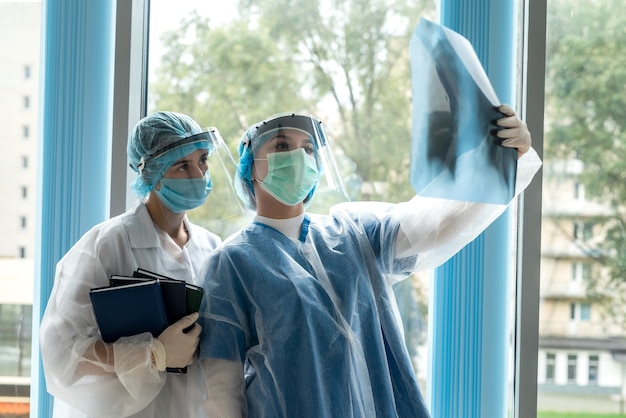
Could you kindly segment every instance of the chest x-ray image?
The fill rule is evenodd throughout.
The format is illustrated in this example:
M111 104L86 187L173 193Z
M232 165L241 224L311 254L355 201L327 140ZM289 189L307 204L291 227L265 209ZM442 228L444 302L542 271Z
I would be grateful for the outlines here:
M411 182L418 195L484 203L506 204L513 198L515 190L517 159L517 149L502 147L494 133L497 128L494 121L505 116L496 109L500 103L469 41L456 32L423 18L417 26L410 43L413 105L413 124L411 158Z

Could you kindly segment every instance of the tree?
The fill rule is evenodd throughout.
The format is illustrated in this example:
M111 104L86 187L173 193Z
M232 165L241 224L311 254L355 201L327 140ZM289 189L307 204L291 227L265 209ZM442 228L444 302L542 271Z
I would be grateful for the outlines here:
M585 187L587 197L609 204L613 211L612 216L595 219L596 223L607 231L604 241L590 252L609 272L608 280L601 276L591 283L590 294L596 297L611 295L611 305L615 306L615 298L626 293L626 234L624 227L626 220L626 131L626 15L620 12L622 4L619 0L592 1L572 3L565 0L549 1L549 18L553 27L558 29L553 37L548 39L547 52L547 112L552 123L546 134L546 158L579 159L584 167L579 180Z
M156 80L151 87L153 107L161 109L170 108L189 114L201 122L217 126L228 144L234 148L242 133L249 125L283 109L299 109L311 107L315 102L303 94L302 88L303 80L292 58L280 51L264 28L250 28L248 22L239 20L226 25L213 27L209 19L195 13L181 23L180 28L165 35L163 41L166 51L156 71Z

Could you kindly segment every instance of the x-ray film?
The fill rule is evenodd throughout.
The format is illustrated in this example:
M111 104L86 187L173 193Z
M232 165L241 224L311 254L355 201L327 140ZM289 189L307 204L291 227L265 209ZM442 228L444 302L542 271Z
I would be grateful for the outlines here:
M413 123L411 157L411 182L417 194L424 196L485 203L508 204L514 196L517 164L517 150L499 145L500 141L494 134L496 127L493 122L504 116L496 108L500 103L469 41L458 33L425 19L421 19L412 37L410 45L411 60L413 113Z

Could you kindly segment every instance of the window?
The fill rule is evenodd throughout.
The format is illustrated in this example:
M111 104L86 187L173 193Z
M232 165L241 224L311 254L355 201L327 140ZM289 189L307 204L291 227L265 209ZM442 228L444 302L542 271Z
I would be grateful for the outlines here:
M546 365L545 374L546 382L551 383L553 383L555 378L555 373L556 355L553 353L546 353Z
M570 303L570 319L573 321L589 321L591 316L591 303Z
M30 107L30 97L28 96L24 96L23 99L23 108L25 109L29 109Z
M574 229L573 234L575 240L588 241L593 237L593 224L589 222L574 222Z
M575 200L584 200L585 193L584 186L580 182L576 181L574 184L574 196Z
M27 217L25 216L21 216L20 219L20 225L22 229L26 229L27 225Z
M22 156L22 167L24 168L28 168L29 166L29 160L28 156Z
M588 382L591 386L592 385L598 384L598 378L599 360L599 356L597 355L591 355L589 356L588 377Z
M153 1L150 7L148 113L174 105L203 123L216 124L225 140L231 142L241 137L243 127L277 112L289 109L304 109L327 119L335 153L341 149L345 163L340 169L358 167L367 176L365 184L383 184L387 186L370 190L355 184L350 196L355 200L404 201L416 194L408 183L409 175L405 157L396 150L401 146L407 151L405 138L411 138L410 107L406 105L411 86L408 59L410 37L420 17L437 18L435 1L405 2L405 14L391 27L374 27L376 20L371 13L384 2L363 2L361 8L344 14L342 10L322 9L322 18L314 31L303 31L300 25L284 25L284 18L269 0L239 16L233 2L222 2L219 6L207 1L186 2L182 5L175 2ZM424 328L419 327L419 319L404 322L406 340L416 341L409 349L420 383L426 384L428 363ZM230 221L210 222L217 211L200 208L189 213L190 219L204 225L221 235L229 235ZM378 134L355 138L361 116L367 114L368 124L387 127ZM343 30L353 33L376 33L377 50L364 53L374 42L353 43ZM326 212L325 201L316 197L309 210ZM428 306L428 292L419 294L420 300L406 303L407 308L417 302L421 306ZM350 108L351 117L341 130L341 108ZM248 18L255 13L264 13L265 28ZM401 309L401 317L418 316L417 309ZM319 41L333 33L342 34L329 43ZM287 20L294 21L299 10L291 9ZM342 9L355 9L349 1L329 4L343 4ZM343 178L356 178L361 174L341 172ZM352 22L355 27L342 29L334 25ZM398 167L393 176L389 176L389 167ZM249 62L256 62L254 72L249 68ZM196 32L195 25L208 29ZM175 55L180 56L180 62L170 59ZM178 71L182 64L190 71ZM182 101L183 96L196 99ZM276 39L272 32L279 34L281 39ZM211 193L219 193L217 185Z
M31 78L31 66L29 65L25 65L24 68L24 79L28 80L29 79Z
M592 276L592 263L588 262L584 262L583 264L582 262L582 279L583 281L587 281L591 280Z
M28 187L26 186L22 186L21 189L21 195L23 199L27 199L28 197Z
M589 321L591 316L591 305L588 303L581 303L580 305L579 303L580 315L580 320L583 321Z
M30 130L28 125L23 125L22 128L22 136L25 140L26 139L30 137Z
M592 267L592 263L588 262L573 262L571 265L571 281L587 281L591 279Z
M577 373L577 355L575 354L569 354L567 360L567 379L568 383L576 383Z
M26 248L22 246L21 245L18 249L19 254L19 258L26 258Z

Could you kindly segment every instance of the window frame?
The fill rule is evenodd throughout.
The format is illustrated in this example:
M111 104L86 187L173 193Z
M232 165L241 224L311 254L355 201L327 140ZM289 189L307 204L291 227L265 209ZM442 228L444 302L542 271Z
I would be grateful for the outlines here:
M513 417L537 417L537 409L539 329L540 274L542 210L542 195L543 171L539 170L530 185L519 198L518 206L517 271L515 295L516 301L514 332L514 370ZM522 20L522 51L520 59L521 82L520 95L521 99L520 116L525 120L533 138L533 147L543 159L543 134L544 118L547 0L520 0L520 8Z

